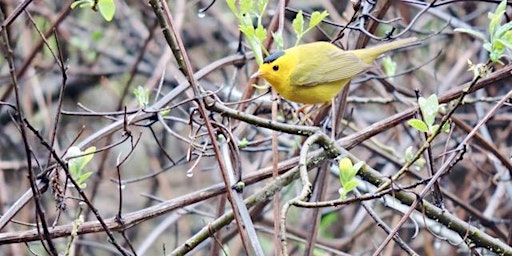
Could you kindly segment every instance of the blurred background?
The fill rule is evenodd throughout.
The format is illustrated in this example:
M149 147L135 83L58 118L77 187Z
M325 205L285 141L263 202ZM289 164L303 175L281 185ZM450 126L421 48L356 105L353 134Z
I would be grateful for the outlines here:
M147 1L115 1L115 15L110 23L90 8L70 8L71 1L7 1L0 2L2 17L2 55L0 65L0 214L19 208L8 224L0 228L0 252L4 255L47 255L42 238L21 236L21 231L34 230L41 217L36 217L36 207L43 209L46 225L69 227L78 220L97 222L97 218L72 185L48 148L60 157L73 145L95 146L97 151L81 173L92 173L84 182L83 192L109 226L118 223L113 218L119 213L133 217L123 232L112 232L118 244L129 252L141 255L166 255L232 207L221 189L224 184L212 143L198 110L197 100L163 35L154 11ZM294 0L288 1L282 32L285 48L292 46L296 40L291 23L297 12L327 11L329 15L324 22L305 36L301 42L328 41L340 37L335 43L346 50L365 45L365 32L381 39L402 33L399 38L417 36L421 44L387 54L396 66L395 76L389 78L383 71L383 59L378 59L369 73L357 77L351 82L348 99L338 98L335 108L343 101L341 128L336 139L358 134L376 123L415 106L417 93L425 98L435 93L440 99L474 79L468 70L468 59L475 63L485 63L488 58L481 41L463 33L453 32L457 28L473 29L488 34L488 13L494 10L498 4L481 1L447 2L429 6L426 2L404 1L361 2L361 9L351 1L318 1ZM194 1L174 0L167 3L193 69L207 73L198 80L204 94L213 95L226 107L269 120L275 98L265 89L253 88L248 78L258 67L238 29L238 21L224 1ZM462 158L441 179L446 211L506 243L510 236L511 196L509 168L512 141L510 105L505 105L478 132L479 138L470 141ZM287 215L289 253L293 255L307 254L307 245L314 244L311 255L371 255L387 235L358 201L342 206L311 209L292 207ZM243 198L251 196L273 180L270 176L273 162L287 163L298 156L304 137L283 132L273 137L273 131L211 110L207 117L218 125L214 131L230 131L231 158L240 165L242 177L251 179L243 190ZM424 135L402 121L396 125L384 125L375 137L368 135L350 145L350 152L386 177L393 175L405 163L407 150L414 152L424 143ZM449 132L439 135L431 145L432 166L437 170L471 129L511 89L510 78L502 78L469 95L453 116ZM468 255L472 249L463 238L440 225L410 219L398 234L419 255ZM279 190L279 203L271 198L249 210L265 255L275 255L275 208L300 193L301 183L297 180ZM97 225L72 238L68 233L52 240L60 255L120 255L101 226ZM192 249L191 255L245 255L235 221ZM312 202L339 199L340 182L336 174L337 161L327 160L310 171L313 184ZM382 220L393 228L404 213L398 207L390 207L387 201L377 198L367 202ZM420 183L407 191L418 193L430 175L425 165L414 165L395 188ZM303 119L295 111L300 105L280 100L276 115L278 122L299 125ZM24 208L14 205L31 187L29 171L48 187L42 189L38 207L31 198ZM279 10L277 1L269 1L261 22L267 27ZM133 91L139 87L148 93L148 104L141 107ZM382 254L399 255L406 253L397 245L391 242ZM327 115L318 126L330 135L333 120ZM173 94L159 109L152 109L153 103ZM363 16L360 10L373 6L369 13L376 16ZM279 168L283 172L297 166L297 162ZM379 44L384 40L369 39L367 46ZM317 234L312 243L305 242L313 231ZM507 68L506 59L493 70ZM448 109L454 104L451 100L441 107ZM17 118L21 109L26 123ZM19 127L24 125L25 140Z

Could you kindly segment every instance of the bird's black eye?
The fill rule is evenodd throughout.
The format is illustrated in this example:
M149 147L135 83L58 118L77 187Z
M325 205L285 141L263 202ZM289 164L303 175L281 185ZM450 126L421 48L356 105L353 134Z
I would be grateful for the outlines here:
M278 71L279 70L279 66L277 65L275 65L271 68L275 71Z

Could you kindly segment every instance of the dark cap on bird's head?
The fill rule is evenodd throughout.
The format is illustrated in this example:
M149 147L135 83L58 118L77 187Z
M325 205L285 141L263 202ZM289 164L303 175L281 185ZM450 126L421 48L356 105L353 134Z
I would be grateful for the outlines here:
M267 67L272 66L273 70L275 71L279 70L277 65L274 66L270 65L267 64L271 64L285 54L285 51L277 51L264 58L263 62L258 71L252 75L251 76L252 79L262 76L266 78L268 78L266 76L271 69Z
M286 53L283 51L278 51L276 52L275 52L271 54L265 58L264 57L263 63L270 63L274 61L284 55Z

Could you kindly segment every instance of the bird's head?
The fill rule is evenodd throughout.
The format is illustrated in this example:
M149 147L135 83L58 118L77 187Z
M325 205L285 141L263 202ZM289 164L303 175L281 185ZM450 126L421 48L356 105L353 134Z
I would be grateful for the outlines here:
M268 56L263 60L263 64L261 64L258 71L251 76L251 78L262 77L273 86L279 86L288 79L292 70L293 61L291 61L285 51L277 51Z

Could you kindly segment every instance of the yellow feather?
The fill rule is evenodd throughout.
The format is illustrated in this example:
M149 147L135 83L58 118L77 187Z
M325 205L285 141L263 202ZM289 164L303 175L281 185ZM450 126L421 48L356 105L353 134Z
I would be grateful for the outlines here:
M377 57L386 52L412 44L418 40L415 38L406 38L383 44L370 48L346 51L340 49L332 44L325 42L318 42L300 45L272 55L265 59L265 63L261 65L258 71L254 76L260 76L267 80L280 95L289 100L300 103L311 104L330 102L349 81L354 77L366 71Z

